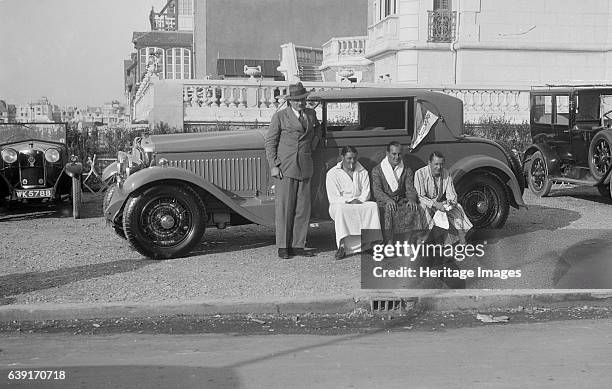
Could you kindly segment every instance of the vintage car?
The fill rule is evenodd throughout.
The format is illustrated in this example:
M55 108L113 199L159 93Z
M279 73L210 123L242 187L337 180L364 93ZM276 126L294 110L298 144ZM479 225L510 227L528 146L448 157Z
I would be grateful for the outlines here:
M58 202L73 198L73 217L78 218L80 214L81 194L81 164L73 157L68 156L66 144L67 127L65 123L0 123L0 203L14 204L19 203L47 202L51 201Z
M104 216L119 235L124 236L137 251L148 257L159 259L184 255L199 243L207 226L223 227L251 223L274 226L275 181L271 178L264 148L265 130L245 130L234 132L177 134L150 136L135 140L130 153L120 153L118 160L104 171L103 179L118 182L109 191L104 202ZM504 226L510 208L523 206L520 161L493 141L463 135L463 106L461 100L441 93L405 88L354 88L342 90L317 92L309 95L309 102L315 106L321 119L323 136L313 154L315 176L312 180L312 221L330 220L325 185L325 176L328 169L338 162L340 149L348 144L358 148L360 163L370 171L385 155L385 146L392 141L398 141L405 145L405 163L415 170L425 165L430 153L437 150L445 154L447 166L452 172L464 210L478 228L494 228ZM429 131L419 144L415 146L413 135L427 126Z
M530 127L533 144L525 150L523 162L528 187L536 195L542 197L550 193L553 183L565 183L589 186L595 186L603 196L610 197L610 168L612 161L612 85L574 85L572 86L553 86L533 87L530 96Z

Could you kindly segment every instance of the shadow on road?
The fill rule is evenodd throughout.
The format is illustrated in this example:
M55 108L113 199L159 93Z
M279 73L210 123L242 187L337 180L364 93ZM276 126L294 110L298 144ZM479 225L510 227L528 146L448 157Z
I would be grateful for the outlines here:
M157 262L156 261L144 259L126 259L124 260L66 268L43 272L36 272L22 273L0 276L0 305L10 304L14 299L6 297L60 286L79 281L132 271Z
M557 261L553 274L553 284L555 288L568 289L612 289L612 264L609 259L612 258L612 233L609 232L595 239L587 239L580 241L564 250Z
M473 239L477 242L487 241L489 244L497 242L499 240L517 235L528 234L540 231L552 231L569 226L573 222L581 218L581 213L566 209L541 206L537 205L528 205L527 216L519 218L519 224L515 224L507 223L502 229L489 229L479 230L474 233Z
M557 198L570 197L574 198L593 202L601 204L612 204L612 198L602 196L595 187L589 187L577 186L579 187L567 188L563 188L553 189L548 197Z
M53 370L57 372L65 371L65 379L44 379L44 388L64 388L68 387L97 388L224 388L230 389L241 387L239 377L233 369L227 368L178 366L164 365L153 366L131 365L71 366ZM26 379L12 381L10 387L21 388L31 387L33 381ZM1 370L3 379L8 376L9 370Z

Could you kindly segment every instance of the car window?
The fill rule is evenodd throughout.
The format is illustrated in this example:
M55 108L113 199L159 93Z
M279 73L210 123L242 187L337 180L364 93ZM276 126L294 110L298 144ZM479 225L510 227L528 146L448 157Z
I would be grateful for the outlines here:
M327 131L340 131L357 130L359 127L359 106L358 102L331 102L326 104L327 114Z
M47 124L37 123L28 123L21 124L13 123L5 124L3 123L0 127L0 144L29 140L52 141L50 142L65 143L66 141L66 126L62 123L51 123Z
M569 95L559 95L555 97L556 111L556 116L555 123L561 125L569 125Z
M406 101L384 101L382 102L360 102L360 124L365 128L378 128L382 127L386 129L406 129Z
M603 115L608 112L612 110L612 96L608 95L601 95L601 105L600 103L601 108L600 109L601 115ZM610 116L612 115L608 115L608 117ZM599 118L600 117L596 118L599 119Z
M327 103L326 108L327 131L334 132L343 131L369 131L373 130L382 131L397 130L406 131L406 100L401 101L375 101L331 102ZM412 128L412 109L409 111L410 119L410 124L408 128ZM410 109L412 104L407 104Z
M584 94L576 96L576 121L595 121L599 120L599 96L596 94Z
M545 124L552 124L552 96L548 95L534 96L533 111L533 119L534 123Z

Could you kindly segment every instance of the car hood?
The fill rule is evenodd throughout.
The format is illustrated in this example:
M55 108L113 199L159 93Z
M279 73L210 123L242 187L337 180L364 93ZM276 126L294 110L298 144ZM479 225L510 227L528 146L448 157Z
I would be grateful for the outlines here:
M187 152L194 151L217 151L247 149L264 149L264 130L245 130L243 131L231 131L200 133L153 135L143 139L141 145L145 151L152 151L158 153Z

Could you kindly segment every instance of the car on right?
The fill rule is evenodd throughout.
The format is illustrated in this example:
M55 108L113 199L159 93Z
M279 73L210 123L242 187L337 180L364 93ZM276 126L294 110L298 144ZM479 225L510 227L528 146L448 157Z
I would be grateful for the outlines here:
M610 197L611 189L610 174L612 163L612 85L549 85L538 87L533 87L530 94L530 127L532 143L524 152L523 165L528 188L537 196L542 197L549 195L553 183L564 183L596 187L602 196Z

